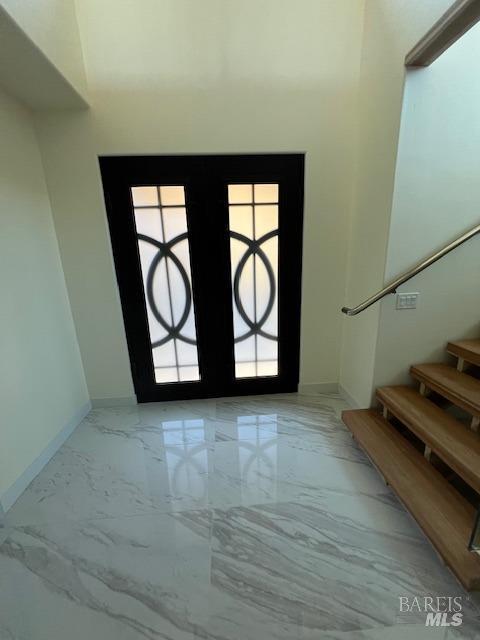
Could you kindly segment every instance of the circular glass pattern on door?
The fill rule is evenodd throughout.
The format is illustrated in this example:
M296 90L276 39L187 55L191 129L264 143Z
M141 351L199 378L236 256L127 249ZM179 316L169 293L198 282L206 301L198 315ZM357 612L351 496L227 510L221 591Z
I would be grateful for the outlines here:
M131 189L145 298L155 377L156 383L186 382L200 380L191 272L184 186L144 186Z
M231 262L235 351L235 374L237 378L272 376L278 375L278 184L230 184L228 190Z

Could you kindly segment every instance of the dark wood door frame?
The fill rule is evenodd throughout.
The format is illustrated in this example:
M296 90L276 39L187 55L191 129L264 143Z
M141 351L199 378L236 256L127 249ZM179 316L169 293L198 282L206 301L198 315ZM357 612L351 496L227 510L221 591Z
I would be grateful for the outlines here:
M304 154L257 154L253 155L193 156L146 156L100 157L100 163L111 239L125 325L134 385L139 402L179 399L296 391L298 387L299 366L303 209ZM199 344L199 362L204 382L152 384L152 355L146 316L146 307L130 193L130 186L161 184L161 180L167 184L185 184L187 196L187 215L192 268L192 284ZM234 182L256 183L278 182L280 191L279 206L279 272L280 294L278 298L279 320L279 375L274 377L234 379L232 287L231 282L227 184ZM221 305L215 298L221 291ZM207 212L204 203L209 203Z

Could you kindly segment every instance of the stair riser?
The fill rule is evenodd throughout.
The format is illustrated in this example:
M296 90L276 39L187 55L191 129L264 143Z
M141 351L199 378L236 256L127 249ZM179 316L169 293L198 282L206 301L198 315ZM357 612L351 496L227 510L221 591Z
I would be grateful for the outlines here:
M454 345L449 344L447 348L447 352L455 357L463 359L467 363L472 364L480 367L480 356L477 354L467 350Z
M417 429L415 424L411 422L408 416L407 416L392 403L386 399L377 395L378 401L390 414L396 418L414 434L428 447L437 455L459 476L476 491L480 494L480 483L479 479L468 474L463 467L459 465L457 461L452 458L449 450L439 446L437 441L428 438L426 434ZM464 428L459 423L459 428Z
M471 415L476 417L480 417L480 408L454 394L447 388L426 377L425 377L414 371L411 371L411 376L419 382L424 384L427 389L436 392L456 406L462 409Z

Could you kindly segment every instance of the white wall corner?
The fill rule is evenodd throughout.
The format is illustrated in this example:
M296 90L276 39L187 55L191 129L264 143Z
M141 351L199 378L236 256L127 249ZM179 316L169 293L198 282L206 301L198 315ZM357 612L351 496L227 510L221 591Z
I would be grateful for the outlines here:
M340 384L338 386L338 392L341 397L349 404L352 409L369 408L364 406L362 407L344 387Z
M326 393L338 393L338 383L334 382L330 382L328 383L304 383L298 385L298 392L303 394Z
M69 437L87 414L89 413L92 407L91 403L87 402L80 408L40 454L25 470L21 475L0 497L0 523L2 516L2 512L7 512L29 485L46 465Z

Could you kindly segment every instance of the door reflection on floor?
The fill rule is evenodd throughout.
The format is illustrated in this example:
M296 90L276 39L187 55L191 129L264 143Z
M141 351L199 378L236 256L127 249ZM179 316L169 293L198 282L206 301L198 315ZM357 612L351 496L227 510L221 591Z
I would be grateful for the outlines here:
M212 419L169 420L163 422L147 448L147 472L153 501L156 497L163 502L177 501L183 499L205 506L210 503L231 504L233 500L249 503L257 498L262 500L276 493L278 459L277 414L239 416L235 422ZM215 476L215 482L208 481Z

